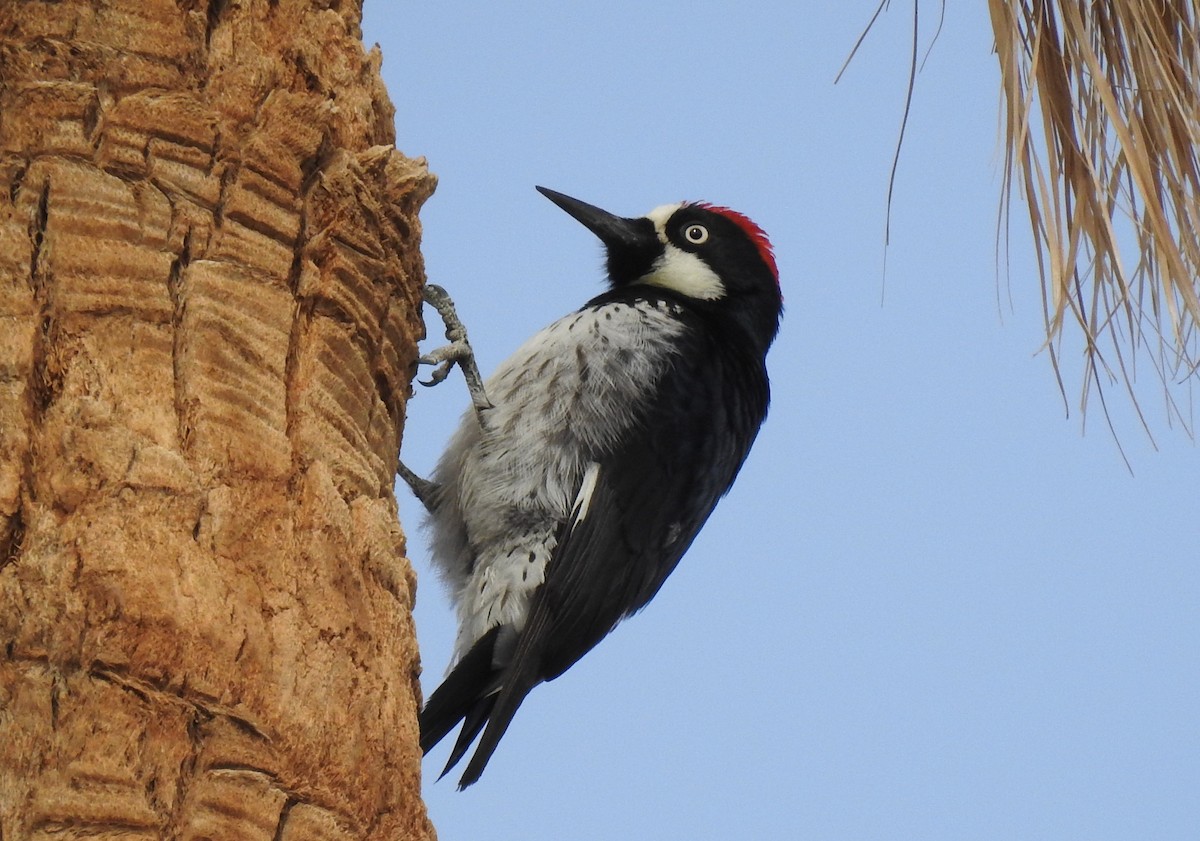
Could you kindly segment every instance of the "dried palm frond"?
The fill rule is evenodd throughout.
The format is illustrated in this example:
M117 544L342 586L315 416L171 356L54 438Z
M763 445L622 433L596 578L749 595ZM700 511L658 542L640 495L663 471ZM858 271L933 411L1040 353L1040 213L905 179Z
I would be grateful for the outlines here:
M1073 322L1082 330L1085 365L1081 403L1086 409L1089 388L1111 380L1125 383L1132 398L1136 359L1148 357L1164 387L1172 415L1189 425L1174 403L1174 386L1190 383L1200 361L1195 338L1200 312L1197 284L1200 275L1200 173L1196 154L1200 141L1200 17L1195 0L1057 0L988 0L1002 76L1006 145L1002 214L1008 215L1013 190L1019 189L1027 206L1040 266L1048 347L1057 374L1065 325Z

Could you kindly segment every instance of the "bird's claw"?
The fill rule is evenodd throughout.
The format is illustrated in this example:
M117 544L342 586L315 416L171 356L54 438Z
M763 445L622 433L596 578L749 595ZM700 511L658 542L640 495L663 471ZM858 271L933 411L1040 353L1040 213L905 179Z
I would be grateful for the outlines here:
M424 386L432 387L445 380L454 366L458 365L463 372L480 425L487 430L484 412L493 407L484 390L483 384L465 328L458 316L449 295L440 286L426 285L423 298L441 315L445 328L446 337L451 343L421 356L417 359L418 364L435 366L428 381L417 380ZM418 476L402 462L398 461L397 472L420 502L432 513L438 505L439 485Z
M439 313L445 326L445 336L451 342L420 357L417 363L435 366L428 381L417 380L424 386L431 387L443 382L449 375L452 368L456 365L462 370L476 413L483 423L483 412L494 407L486 393L473 351L469 343L465 326L458 316L452 300L442 287L429 283L424 290L424 300Z
M417 362L422 365L436 366L431 373L428 381L418 380L421 385L428 387L436 386L447 378L455 364L474 364L473 353L464 336L462 340L454 341L450 344L436 349L420 357ZM464 368L464 376L468 376Z

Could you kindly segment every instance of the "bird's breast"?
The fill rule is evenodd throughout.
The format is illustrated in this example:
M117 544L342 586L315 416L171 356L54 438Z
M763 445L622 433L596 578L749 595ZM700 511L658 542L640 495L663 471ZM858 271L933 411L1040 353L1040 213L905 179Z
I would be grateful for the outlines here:
M521 624L532 592L544 579L560 525L570 517L588 468L637 433L663 377L669 376L684 325L677 305L664 300L593 304L548 326L519 347L485 383L494 408L487 412L486 429L480 429L473 412L467 412L435 475L451 502L445 516L433 518L433 528L445 533L434 545L447 547L452 557L438 558L456 586L460 615L460 646L468 646L496 623Z

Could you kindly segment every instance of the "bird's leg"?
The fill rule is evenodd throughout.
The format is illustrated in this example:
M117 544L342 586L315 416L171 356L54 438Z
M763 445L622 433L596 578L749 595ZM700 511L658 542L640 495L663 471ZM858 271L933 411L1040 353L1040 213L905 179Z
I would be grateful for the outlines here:
M453 302L447 292L440 286L429 284L424 288L424 300L441 315L445 328L445 336L451 342L418 358L418 363L436 366L430 376L430 381L421 381L422 385L431 387L445 380L455 363L462 370L480 425L484 426L483 413L494 406L486 395L482 379L467 337L466 329L457 314Z
M398 461L398 474L407 484L411 491L430 513L434 512L437 500L436 496L439 489L439 485L431 481L419 477L401 461Z
M462 370L480 426L487 430L484 413L493 406L486 393L473 352L468 340L466 328L458 316L451 298L442 287L428 283L424 289L424 300L439 313L445 326L445 335L450 343L419 357L417 363L435 366L429 381L417 381L429 388L445 380L455 363ZM437 483L421 478L398 459L397 472L428 511L433 512L437 505L440 487Z

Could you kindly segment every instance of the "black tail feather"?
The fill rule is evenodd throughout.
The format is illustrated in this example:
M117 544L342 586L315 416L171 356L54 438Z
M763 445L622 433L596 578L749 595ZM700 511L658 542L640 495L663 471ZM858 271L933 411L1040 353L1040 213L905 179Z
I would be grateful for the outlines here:
M478 780L523 699L542 679L536 672L540 648L522 637L514 657L498 656L497 647L502 633L512 629L498 626L491 629L474 644L430 697L420 715L421 748L425 754L461 722L462 726L440 779L462 760L478 737L479 742L458 785L460 791Z
M464 789L478 780L525 697L543 679L539 671L545 635L544 630L549 620L548 612L536 603L511 660L504 670L503 684L490 700L486 724L475 751L470 760L459 783L459 790Z
M464 718L474 727L471 737L481 728L494 701L485 698L494 678L493 652L501 627L497 626L487 631L455 666L445 680L428 699L420 714L420 745L424 754L439 742ZM457 757L450 764L454 764L461 756L456 743L455 750ZM486 701L486 708L480 715L479 706ZM464 727L464 733L470 728Z
M479 733L487 722L490 714L495 704L498 694L494 692L478 700L463 719L463 724L447 762L438 779L446 776L453 767L461 760Z
M478 722L475 732L483 729L483 734L457 786L460 791L477 782L521 703L530 690L536 685L536 681L529 681L513 687L507 686L496 694L489 696L486 716ZM459 756L466 752L468 740Z

